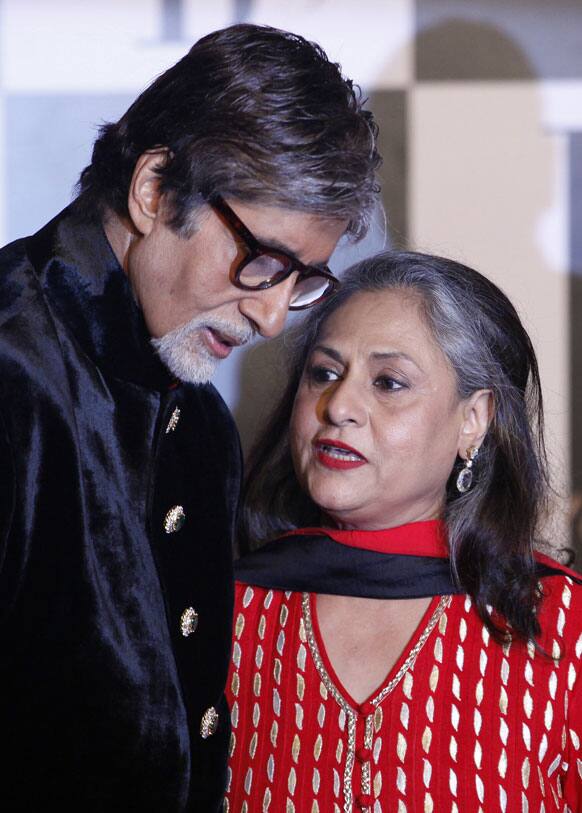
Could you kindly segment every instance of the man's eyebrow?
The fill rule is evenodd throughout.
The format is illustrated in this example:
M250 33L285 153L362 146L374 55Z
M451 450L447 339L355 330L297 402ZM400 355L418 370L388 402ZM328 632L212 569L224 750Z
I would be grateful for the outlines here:
M257 235L257 240L261 245L263 247L276 251L280 251L288 255L299 262L299 259L294 251L291 250L288 246L274 238L264 239L259 235Z
M326 270L327 267L325 262L304 263L290 247L279 241L275 238L263 239L260 235L256 234L256 239L260 244L264 248L285 254L301 265L307 265L311 268L316 268Z

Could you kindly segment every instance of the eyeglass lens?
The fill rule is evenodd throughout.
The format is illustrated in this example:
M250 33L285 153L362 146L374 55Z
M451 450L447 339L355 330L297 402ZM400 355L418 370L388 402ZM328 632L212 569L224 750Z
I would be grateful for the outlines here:
M240 272L239 279L242 284L251 288L261 288L267 283L274 286L285 277L289 269L289 261L276 255L262 254L246 264ZM327 292L330 286L329 282L325 277L313 276L308 278L300 277L296 282L290 303L290 307L300 308L315 302Z

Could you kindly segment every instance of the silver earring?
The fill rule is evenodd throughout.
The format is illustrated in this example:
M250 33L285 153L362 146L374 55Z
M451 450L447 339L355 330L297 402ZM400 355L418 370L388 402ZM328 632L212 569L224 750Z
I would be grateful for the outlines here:
M456 482L457 489L461 494L466 492L471 488L473 477L473 470L472 472L473 463L477 456L479 451L478 447L470 447L467 451L467 458L463 467L459 473Z

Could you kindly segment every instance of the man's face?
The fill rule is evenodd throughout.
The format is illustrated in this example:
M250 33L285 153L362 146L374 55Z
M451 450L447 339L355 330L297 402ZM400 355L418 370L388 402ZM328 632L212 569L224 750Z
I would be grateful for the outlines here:
M229 355L233 346L244 344L256 333L268 338L276 336L283 329L297 274L266 290L242 291L231 282L232 270L245 251L230 227L209 205L197 212L195 229L189 238L181 237L168 226L162 201L148 231L133 239L126 256L126 270L155 346L169 370L183 380L202 382L210 378L218 361ZM243 203L232 199L227 201L257 239L271 247L284 250L306 264L325 264L346 228L346 221L332 220L304 212L257 204Z

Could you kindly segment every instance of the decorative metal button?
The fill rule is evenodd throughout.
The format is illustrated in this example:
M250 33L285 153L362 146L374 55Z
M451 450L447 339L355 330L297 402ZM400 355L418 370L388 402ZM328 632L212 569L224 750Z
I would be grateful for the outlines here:
M167 534L173 533L179 531L184 525L186 518L182 505L175 505L167 513L164 519L163 527Z
M201 720L200 733L202 738L206 739L216 733L218 727L219 717L218 713L214 707L209 707L204 713Z
M181 411L179 407L175 407L173 411L165 431L166 435L174 431L180 419Z
M184 637L187 637L194 633L198 625L198 614L193 607L188 607L183 612L180 619L180 626L181 632Z

